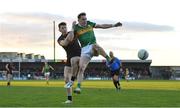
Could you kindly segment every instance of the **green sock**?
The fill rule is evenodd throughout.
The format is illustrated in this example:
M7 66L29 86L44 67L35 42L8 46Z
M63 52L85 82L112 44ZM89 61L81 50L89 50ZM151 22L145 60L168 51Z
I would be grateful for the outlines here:
M78 83L77 86L79 88L81 88L81 83Z
M108 62L110 61L110 58L107 54L106 57L105 57Z

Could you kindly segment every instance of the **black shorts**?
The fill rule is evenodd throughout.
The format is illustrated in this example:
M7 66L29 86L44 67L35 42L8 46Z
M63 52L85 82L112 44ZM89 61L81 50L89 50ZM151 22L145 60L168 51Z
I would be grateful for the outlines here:
M67 66L71 67L71 58L79 56L77 57L81 57L78 55L76 56L68 57L66 61L66 62L65 66Z
M12 71L7 71L7 74L11 74L12 75L13 74Z
M114 71L111 71L111 77L113 77L115 75L119 76L120 74L120 69L118 69Z

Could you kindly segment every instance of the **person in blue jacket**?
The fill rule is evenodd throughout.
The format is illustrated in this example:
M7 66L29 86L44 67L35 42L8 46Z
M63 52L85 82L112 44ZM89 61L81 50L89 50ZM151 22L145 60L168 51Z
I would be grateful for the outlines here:
M114 85L115 86L117 91L119 91L121 88L119 81L120 70L121 66L121 61L116 57L114 57L114 55L112 51L111 52L110 50L109 55L111 59L112 60L108 62L107 60L106 63L106 64L109 69L111 73L112 78Z

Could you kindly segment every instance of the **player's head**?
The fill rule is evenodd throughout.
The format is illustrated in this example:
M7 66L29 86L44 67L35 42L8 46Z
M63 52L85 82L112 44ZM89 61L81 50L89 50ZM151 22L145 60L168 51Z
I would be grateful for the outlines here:
M87 13L83 12L79 14L78 17L78 21L81 26L86 26L87 22L87 19L86 14Z
M59 26L59 30L62 34L66 34L67 32L67 26L65 22L61 22L60 24L59 22L58 28Z
M109 55L112 59L114 56L113 52L111 51L110 50Z
M8 63L10 64L8 65L13 66L13 63L11 62Z

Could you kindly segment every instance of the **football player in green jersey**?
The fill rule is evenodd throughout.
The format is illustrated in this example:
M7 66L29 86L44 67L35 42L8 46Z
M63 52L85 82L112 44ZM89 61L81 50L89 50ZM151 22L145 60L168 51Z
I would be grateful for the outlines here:
M77 87L75 90L76 93L79 93L81 90L81 83L83 79L83 74L88 64L93 56L103 55L102 56L108 61L110 61L110 58L106 53L102 47L97 44L96 39L93 28L100 28L105 29L114 27L118 27L122 26L122 23L118 22L114 24L97 24L93 22L87 20L86 13L83 12L78 15L78 24L75 24L74 27L74 33L76 37L79 41L81 45L81 54L79 66L78 79L77 78L78 82Z
M43 72L46 79L46 83L49 84L49 79L50 73L50 69L54 70L54 68L46 62L44 62L44 67L43 65L42 74Z

